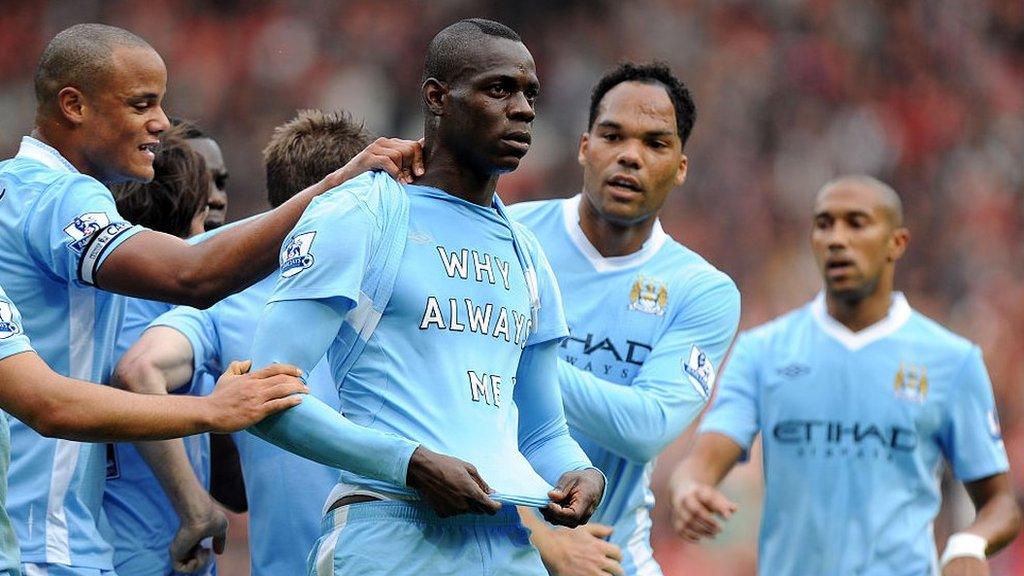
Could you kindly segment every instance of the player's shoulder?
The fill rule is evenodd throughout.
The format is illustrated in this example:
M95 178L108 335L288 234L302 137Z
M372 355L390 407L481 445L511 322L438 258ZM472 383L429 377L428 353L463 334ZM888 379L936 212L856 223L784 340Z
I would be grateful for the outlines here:
M673 287L684 291L692 298L708 293L733 294L738 298L739 292L737 285L729 275L712 264L701 255L668 236L664 245L655 257L658 261L659 266L671 270L670 283Z
M811 309L811 302L786 312L764 323L743 331L738 335L737 342L745 345L772 348L790 346L795 340L794 336L796 332L810 327L814 321Z
M934 351L938 357L955 358L962 359L971 353L978 346L967 338L958 334L947 328L935 320L912 308L911 313L904 328L904 332L906 336Z
M404 192L400 184L383 172L366 172L339 185L314 198L303 214L302 221L308 223L324 221L336 223L338 218L350 218L354 216L365 216L372 222L379 224L382 219L388 217L396 207L396 203Z
M70 199L86 198L89 192L111 196L108 188L94 178L76 171L58 170L32 159L16 157L5 162L0 171L7 182L17 188L18 194L11 194L12 198L33 199L42 194L63 194L69 192L74 192Z
M528 225L535 221L543 218L548 215L559 213L563 199L552 199L548 200L541 200L522 202L507 206L507 212L510 218L516 221L524 223Z

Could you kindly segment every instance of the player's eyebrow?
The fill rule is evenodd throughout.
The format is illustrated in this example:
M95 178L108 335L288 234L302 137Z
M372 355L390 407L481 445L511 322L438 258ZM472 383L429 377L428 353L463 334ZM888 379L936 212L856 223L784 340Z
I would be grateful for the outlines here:
M622 129L622 125L617 122L610 120L604 120L597 123L597 127L601 127L615 129Z

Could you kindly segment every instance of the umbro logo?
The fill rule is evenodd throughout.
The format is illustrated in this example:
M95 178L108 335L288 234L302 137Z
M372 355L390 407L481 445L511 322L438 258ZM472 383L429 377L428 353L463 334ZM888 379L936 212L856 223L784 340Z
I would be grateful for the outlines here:
M806 365L797 363L793 363L776 369L776 373L781 376L791 379L806 375L810 372L810 367Z

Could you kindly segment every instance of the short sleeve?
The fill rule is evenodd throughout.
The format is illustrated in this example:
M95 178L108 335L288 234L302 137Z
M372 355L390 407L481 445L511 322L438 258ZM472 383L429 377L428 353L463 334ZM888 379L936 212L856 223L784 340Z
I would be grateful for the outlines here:
M32 253L50 272L67 281L93 285L96 274L108 256L123 242L145 228L132 225L121 217L109 190L97 181L85 175L68 174L50 186L34 207L27 226L28 240Z
M948 418L941 437L944 452L959 480L968 482L1008 471L1008 461L1003 442L990 380L979 348L974 346L957 378L952 384L948 398Z
M174 329L181 333L189 342L193 352L193 387L199 380L198 376L205 373L214 374L219 374L223 372L224 361L221 356L221 347L215 320L216 306L206 310L200 310L186 306L179 306L159 316L149 324L149 327L164 326Z
M557 339L562 340L570 334L564 312L561 295L554 273L546 256L533 234L521 225L516 225L517 234L529 251L533 264L533 271L534 279L528 281L536 281L539 306L537 313L536 324L525 345L529 346Z
M278 280L269 302L296 300L321 300L341 297L345 299L350 307L358 303L363 279L370 261L374 236L379 232L376 217L357 195L351 193L342 186L315 200L306 211L294 229L286 238L281 251ZM361 184L367 180L357 179Z
M20 313L14 304L0 288L0 360L23 352L32 351L30 341L24 332Z
M752 444L759 430L759 397L757 375L757 351L756 340L748 334L741 334L737 339L733 352L718 379L717 394L699 429L701 433L715 432L723 434L734 440L744 450L743 459L747 458Z

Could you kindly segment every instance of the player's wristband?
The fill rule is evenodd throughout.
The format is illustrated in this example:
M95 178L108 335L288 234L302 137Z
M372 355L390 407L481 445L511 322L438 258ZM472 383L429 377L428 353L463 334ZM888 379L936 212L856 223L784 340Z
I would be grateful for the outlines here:
M955 558L964 557L970 557L985 560L986 556L987 540L980 536L974 534L963 532L958 532L950 536L948 540L940 562L941 566L944 567Z

